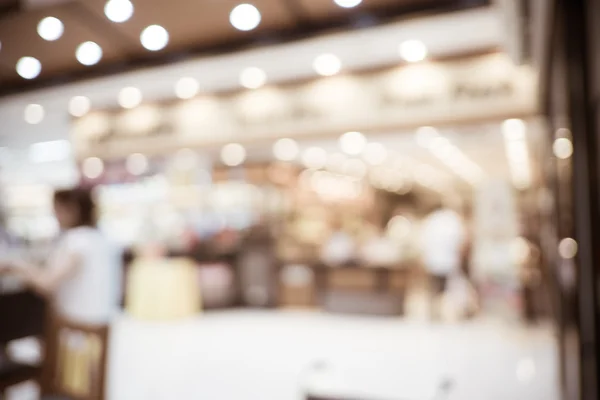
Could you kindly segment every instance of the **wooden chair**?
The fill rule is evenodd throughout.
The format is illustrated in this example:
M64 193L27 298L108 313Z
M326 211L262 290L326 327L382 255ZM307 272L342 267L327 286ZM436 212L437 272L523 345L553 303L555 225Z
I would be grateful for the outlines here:
M105 400L106 374L109 329L107 325L100 326L92 326L68 321L53 314L47 321L45 360L41 377L41 389L43 396L62 396L75 400Z

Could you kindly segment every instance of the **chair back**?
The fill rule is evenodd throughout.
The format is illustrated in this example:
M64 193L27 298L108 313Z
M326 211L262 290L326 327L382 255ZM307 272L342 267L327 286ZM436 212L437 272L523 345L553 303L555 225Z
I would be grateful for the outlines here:
M45 360L42 373L41 386L43 395L64 396L74 400L105 400L105 395L107 357L109 333L109 325L95 326L72 322L59 317L54 313L48 319L47 326Z

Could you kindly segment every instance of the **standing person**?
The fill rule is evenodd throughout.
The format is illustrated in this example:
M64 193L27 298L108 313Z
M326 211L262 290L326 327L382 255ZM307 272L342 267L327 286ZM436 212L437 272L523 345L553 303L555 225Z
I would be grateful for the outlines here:
M428 273L431 297L431 308L434 313L439 315L439 307L442 295L446 292L448 281L453 276L461 273L464 244L466 240L466 231L462 217L451 208L439 206L425 218L421 230L421 258L425 268Z
M98 398L103 398L106 355L106 342L108 327L120 304L121 278L121 257L119 252L95 226L95 206L89 191L81 189L57 191L54 196L54 212L61 229L61 234L51 257L43 268L32 266L23 261L14 262L9 265L0 266L0 271L20 277L28 286L48 299L52 320L49 336L45 339L50 343L46 350L46 370L55 377L62 365L54 364L58 357L59 330L63 327L77 326L81 331L100 332L102 342L101 353L96 369L98 386L81 390L99 390ZM44 378L45 390L54 391L55 378ZM62 373L66 374L67 366ZM76 372L82 374L87 372Z
M23 261L18 261L0 268L23 279L32 289L48 298L51 302L54 312L61 317L74 322L92 324L108 324L119 307L121 266L120 253L95 226L95 206L89 191L81 189L57 191L54 196L54 211L61 230L61 235L47 265L42 268L32 266Z

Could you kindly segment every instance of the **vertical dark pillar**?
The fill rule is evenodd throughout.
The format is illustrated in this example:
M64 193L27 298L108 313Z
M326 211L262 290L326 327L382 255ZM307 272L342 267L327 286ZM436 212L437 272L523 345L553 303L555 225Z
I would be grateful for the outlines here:
M596 17L599 5L597 0L556 0L554 35L556 35L553 45L560 47L554 49L559 55L564 82L562 86L566 91L555 90L552 96L563 97L565 108L565 128L570 128L573 137L574 153L572 161L572 174L574 229L575 237L579 245L577 260L577 309L575 319L579 334L580 398L584 400L598 400L598 362L600 358L598 351L598 271L600 267L600 253L599 170L598 156L599 152L597 105L598 82L596 77L599 71L596 59L596 50L598 38L594 31L600 22ZM568 395L568 400L573 397Z

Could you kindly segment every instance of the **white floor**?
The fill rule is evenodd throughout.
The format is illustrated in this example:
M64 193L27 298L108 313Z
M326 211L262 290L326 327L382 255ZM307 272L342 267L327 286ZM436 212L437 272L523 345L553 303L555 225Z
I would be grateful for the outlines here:
M525 328L485 321L446 325L389 318L348 317L308 312L282 311L233 311L204 315L189 321L173 323L144 323L124 317L115 325L112 347L109 400L300 400L303 386L336 390L375 399L429 399L432 391L445 377L454 381L454 387L446 398L465 400L530 400L534 399L557 400L557 356L551 330L547 328ZM311 371L311 366L318 362L327 364L321 372Z

